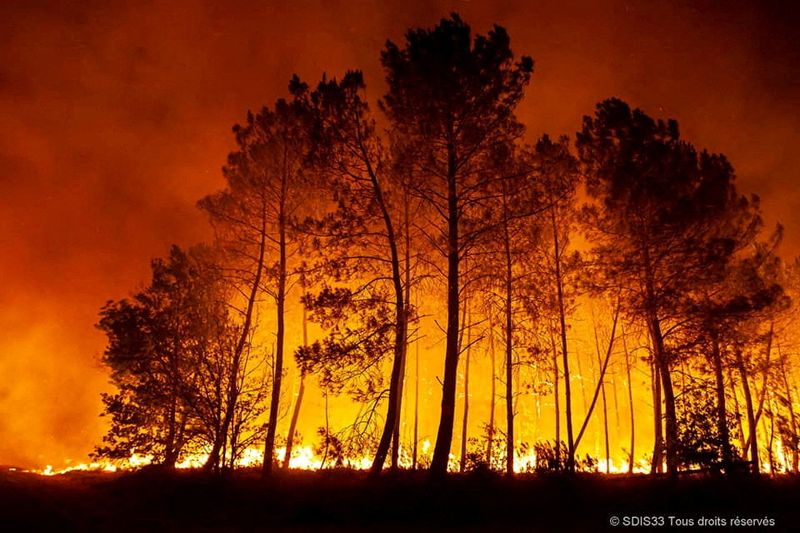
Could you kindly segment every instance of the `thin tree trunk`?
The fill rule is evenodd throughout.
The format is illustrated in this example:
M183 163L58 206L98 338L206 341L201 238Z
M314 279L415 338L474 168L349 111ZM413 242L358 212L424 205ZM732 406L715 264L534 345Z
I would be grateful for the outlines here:
M568 353L566 318L561 267L561 252L559 240L556 206L551 207L551 221L553 234L555 275L560 332L565 394L565 414L567 429L567 471L574 472L574 458L575 448L573 435L572 406L570 375Z
M665 440L667 471L671 476L677 474L678 469L677 446L677 423L674 394L671 374L664 347L660 321L651 314L649 321L649 330L653 344L656 363L656 368L661 379L662 392L664 400L665 422Z
M793 397L787 376L785 360L780 352L780 346L779 348L779 356L781 364L781 370L789 415L792 434L795 440L792 444L792 469L796 474L798 471L798 465L800 462L800 454L797 448L798 429L793 404Z
M274 458L274 449L283 375L283 366L285 335L285 312L287 269L286 238L286 201L288 182L287 172L284 163L279 204L278 233L279 260L278 283L276 298L277 327L276 338L276 348L269 415L265 445L262 474L266 477L270 476L273 468Z
M742 386L744 394L749 429L750 433L756 437L749 440L750 460L752 464L752 471L757 474L760 470L758 452L757 435L757 431L753 406L753 402L749 384L748 375L742 355L741 349L737 346L735 350L737 365L742 382Z
M664 338L661 328L661 322L658 316L658 299L656 293L649 248L645 245L643 249L645 281L646 303L645 316L651 340L657 370L660 375L664 401L665 421L665 440L667 471L671 475L676 475L678 471L678 462L677 451L678 437L675 401L670 365L664 345Z
M774 415L770 417L768 448L768 459L770 467L770 474L774 475L776 472L776 464L774 454L774 440L775 432ZM768 399L770 412L774 413L774 408L772 402L771 395ZM765 427L765 431L767 430L766 423L764 419L763 423Z
M177 420L178 416L178 407L180 375L180 351L179 347L180 339L173 338L172 347L172 353L169 361L170 365L169 373L170 393L168 416L168 431L165 446L165 454L163 465L170 468L174 468L179 453L178 438L178 424Z
M404 387L406 368L406 358L407 346L403 352L398 388L399 393L397 397L397 403L395 421L393 430L390 463L390 467L391 471L396 471L399 466L399 460L401 445L400 431L402 410L402 399Z
M584 417L589 411L589 400L586 388L586 376L582 368L581 355L576 349L574 361L578 364L577 365L580 385L581 397L584 409L583 412ZM577 449L577 443L573 442L573 454Z
M562 462L562 454L560 438L560 410L559 385L558 352L556 346L552 328L549 329L552 354L554 393L554 410L555 432L555 439L554 446L556 461L556 469L560 470Z
M225 469L225 460L229 444L228 434L223 439L223 445L221 451L221 455L219 463L215 468L220 469L220 468Z
M396 415L393 434L393 443L391 457L391 467L393 471L397 471L401 444L400 441L400 432L402 409L402 403L403 397L408 349L409 344L408 340L409 334L409 312L404 312L405 326L405 336L402 357L401 369L399 378L397 400ZM410 235L409 198L407 190L404 196L404 227L405 239L404 276L405 302L408 307L410 301L411 278L410 275L410 248L411 244Z
M599 380L603 404L603 418L604 428L605 446L606 468L606 473L610 475L610 448L609 441L608 418L608 414L604 375L605 373L605 368L603 365L600 352L598 332L596 323L593 316L592 318L594 335L598 367L603 369Z
M486 458L487 465L491 468L493 463L492 459L495 430L496 391L496 362L494 340L494 328L493 313L490 307L489 310L489 346L491 370L490 397L489 419Z
M591 403L588 409L582 425L575 441L575 449L577 450L578 447L590 420L601 390L603 382L613 350L613 347L616 335L616 327L618 322L619 312L619 303L618 303L615 311L607 350L605 358L599 371L599 379L593 395Z
M402 393L402 379L407 341L407 314L396 234L382 188L364 146L360 143L360 148L371 182L375 199L381 212L386 232L387 244L389 248L392 273L391 278L395 297L394 354L390 383L387 412L384 427L370 471L371 476L376 476L381 472L387 456L394 432L395 424L400 414L398 409L401 405L400 397Z
M323 456L320 465L320 470L324 469L329 454L330 440L329 410L328 399L328 395L327 391L323 391L324 399L325 437L325 448Z
M290 464L294 438L297 423L304 395L305 387L305 374L301 372L300 377L300 382L297 397L295 402L288 433L283 464L284 469L289 468ZM307 347L308 343L307 326L307 310L305 304L303 304L302 313L302 337L303 347ZM301 274L301 285L304 297L306 293L305 288L305 277Z
M416 470L418 465L418 443L419 439L418 435L419 421L419 357L419 338L415 342L415 394L414 415L413 438L412 465L412 470Z
M512 475L514 471L514 414L513 391L513 327L512 304L512 262L506 200L504 194L504 227L505 269L505 352L506 378L506 412L507 434L506 461L506 475Z
M187 421L187 411L182 409L179 415L179 421L177 425L176 446L175 458L178 459L181 450L182 450L185 443L185 436Z
M165 455L163 461L163 465L173 469L177 460L176 441L176 437L177 429L176 425L177 407L177 395L175 383L176 379L174 375L171 380L173 381L168 412L168 428L167 437L165 445Z
M603 402L603 414L604 434L604 438L606 462L606 473L610 474L611 469L610 446L610 442L608 422L608 417L607 398L605 386L604 384L601 389L601 393Z
M227 466L225 466L225 454L223 448L223 466L232 471L234 467L235 461L239 448L239 422L234 415L234 419L231 425L231 429L229 437L229 445L228 443L229 455L227 461Z
M795 439L794 444L795 449L800 453L800 435L797 430L797 424L796 419L794 413L794 408L793 405L791 409L792 415L792 419L791 424L795 429L793 434ZM796 378L792 375L792 371L790 367L789 371L789 375L792 379L792 389L796 397L798 389ZM790 401L791 401L791 398L786 398ZM794 470L797 471L797 469Z
M513 400L514 413L518 413L518 406L520 399L522 396L520 389L521 380L516 378L514 385L514 402ZM540 397L535 395L535 403L534 401L535 409L535 416L533 424L534 428L534 437L535 435L535 430L538 426L539 421L541 417L541 410Z
M283 468L287 470L290 466L291 454L292 454L297 422L304 397L305 387L305 375L301 373L298 391L294 406L289 428L283 463Z
M588 400L588 396L586 390L586 377L583 371L580 354L576 352L575 360L577 364L581 387L581 396L584 409L584 415L588 411L589 405Z
M215 396L213 400L212 408L214 412L211 431L212 435L212 450L215 443L227 437L220 437L223 419L225 410L224 401L225 392L222 385L223 374L224 370L220 368L215 378L214 387ZM203 467L205 469L212 469L216 466L208 464L209 460L207 460ZM210 454L209 459L211 459Z
M631 367L630 358L627 346L626 333L623 325L622 332L623 347L626 365L626 373L629 405L630 421L630 446L628 472L633 473L635 453L634 454L635 444L635 424L634 411L635 413L633 398L631 375Z
M419 386L420 382L419 367L420 357L419 332L415 341L415 404L414 417L413 440L412 470L418 468L418 449L419 437L418 433L419 427ZM417 308L419 305L419 295L417 292Z
M594 453L599 459L602 455L601 446L600 442L602 438L602 421L600 417L591 419L594 425L594 430L590 432L594 439ZM589 360L588 358L589 368L588 373L590 374L593 382L600 383L601 381L599 375L601 371L601 365L595 370L595 359L589 353ZM595 372L597 369L597 375Z
M737 426L739 434L739 442L742 449L743 458L746 460L748 452L748 448L746 444L741 412L736 389L736 382L734 378L733 370L729 367L729 379L732 397L734 402L734 414L737 422Z
M717 419L718 431L722 440L723 454L723 468L729 473L732 462L732 456L729 431L728 432L726 400L723 370L719 342L715 334L712 340L712 359L715 377L717 398Z
M611 380L612 393L614 401L614 407L616 424L615 429L615 441L619 441L621 424L620 415L617 381L616 376L611 375L614 377Z
M263 273L266 244L266 202L262 199L261 225L259 239L259 249L256 260L256 270L249 293L244 315L244 321L234 351L231 363L227 399L220 432L220 437L213 445L204 469L209 470L217 468L220 462L220 452L226 440L235 409L238 393L238 375L241 358L251 330L253 312Z
M762 380L760 396L757 408L755 414L755 425L757 426L761 418L763 411L764 404L767 393L771 354L774 331L774 322L771 322L767 339L767 343L765 353L765 361L762 373ZM752 446L752 440L756 438L755 433L751 432L748 436L748 446Z
M663 471L663 452L664 448L663 435L662 407L661 392L661 385L660 376L654 359L651 365L651 376L653 396L654 416L654 445L651 466L651 474L660 473Z
M469 386L471 343L471 325L468 308L466 312L467 318L467 344L465 357L464 390L463 416L462 421L461 444L461 452L459 469L462 474L466 468L467 444L468 416L469 414Z

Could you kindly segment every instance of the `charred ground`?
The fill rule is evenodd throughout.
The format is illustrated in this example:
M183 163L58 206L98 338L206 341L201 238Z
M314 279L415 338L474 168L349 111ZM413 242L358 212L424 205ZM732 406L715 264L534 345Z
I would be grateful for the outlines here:
M197 472L172 472L147 470L121 474L78 472L52 477L9 471L0 473L0 529L7 531L38 530L79 531L187 530L196 531L264 530L415 530L419 529L589 531L638 528L609 526L611 516L672 516L685 519L712 518L773 518L775 527L706 527L702 529L752 531L789 531L799 522L800 477L742 477L734 480L712 477L678 479L598 475L560 476L519 476L513 479L479 474L452 477L433 485L425 472L390 475L371 481L364 473L349 471L280 473L266 482L255 472L240 471L229 477L210 476Z

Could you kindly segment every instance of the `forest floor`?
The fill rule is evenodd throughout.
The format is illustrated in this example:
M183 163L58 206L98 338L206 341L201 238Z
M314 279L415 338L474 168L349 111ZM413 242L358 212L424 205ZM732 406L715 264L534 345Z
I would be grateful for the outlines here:
M624 530L800 531L800 477L743 477L735 479L716 477L666 479L643 476L561 475L524 475L509 479L491 474L456 475L432 484L425 472L402 472L370 481L363 472L344 471L306 472L278 472L273 479L264 482L256 471L240 471L228 477L215 477L191 471L167 472L154 469L125 473L75 472L49 477L0 469L0 531L250 531L254 530L351 531L615 531Z

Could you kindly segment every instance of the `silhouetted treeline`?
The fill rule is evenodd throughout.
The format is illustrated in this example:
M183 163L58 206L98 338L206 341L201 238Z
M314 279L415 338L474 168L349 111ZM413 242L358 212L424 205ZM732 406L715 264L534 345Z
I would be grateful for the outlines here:
M439 477L450 468L454 427L461 426L460 469L483 467L515 471L521 388L553 398L555 432L535 445L537 468L575 470L597 464L579 450L591 420L602 420L606 468L610 470L609 420L612 397L619 417L618 384L607 379L612 365L624 370L630 431L627 469L635 466L636 440L632 371L650 376L654 449L648 450L652 472L699 468L798 471L797 393L793 379L798 263L785 263L777 253L783 229L764 229L758 198L737 192L733 167L723 155L699 150L681 137L677 121L656 119L616 98L601 101L574 137L528 139L515 112L534 73L532 58L513 54L507 32L498 26L478 36L455 14L431 28L410 30L402 43L387 42L380 56L386 79L383 98L371 103L360 70L310 84L294 76L286 96L233 128L237 146L223 169L226 188L199 201L214 227L214 242L153 261L152 283L131 297L103 307L99 326L109 338L104 358L118 392L103 397L112 428L97 453L115 459L145 453L170 466L189 454L208 453L207 468L233 467L249 447L264 451L264 474L272 472L278 443L294 444L306 379L314 379L327 395L350 394L361 407L346 430L320 429L319 455L331 466L348 457L370 455L373 473L401 464L400 412L415 408L412 467L427 466ZM419 340L424 336L441 336L441 399L438 430L429 466L418 454ZM469 388L471 359L485 354L491 361L490 415L482 435L468 436L469 394L465 391L461 422L456 421L459 374ZM595 377L583 371L574 346L576 314L591 313L589 333ZM291 406L282 380L290 363L287 347L293 345L301 392ZM287 304L302 307L303 342L286 341ZM288 438L278 434L280 414L292 407ZM323 335L309 341L306 322L316 324ZM575 408L579 385L585 409Z

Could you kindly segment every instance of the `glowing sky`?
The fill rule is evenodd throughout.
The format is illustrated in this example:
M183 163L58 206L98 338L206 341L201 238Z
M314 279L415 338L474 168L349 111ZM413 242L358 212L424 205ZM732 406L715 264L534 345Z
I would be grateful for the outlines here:
M233 141L229 128L247 112L281 96L293 72L313 81L324 72L335 75L350 67L365 70L371 99L383 94L378 55L387 37L398 41L409 26L428 26L455 10L480 33L496 22L508 28L515 52L535 58L535 75L520 113L532 140L541 133L573 133L598 100L616 95L656 116L678 118L685 137L702 147L727 154L739 172L741 190L760 193L769 224L780 220L788 227L784 254L800 253L800 149L800 48L795 37L799 13L778 2L606 2L437 0L290 2L79 2L6 0L0 6L0 464L39 465L85 456L102 433L99 396L108 379L98 363L104 339L93 327L99 308L107 299L122 297L146 281L150 257L164 254L171 242L188 245L208 235L205 219L194 207L198 198L222 186L220 168ZM439 352L431 352L431 369L441 365Z

